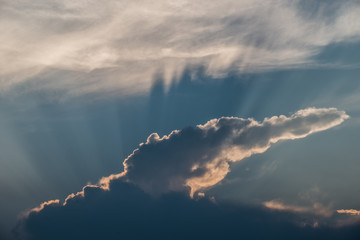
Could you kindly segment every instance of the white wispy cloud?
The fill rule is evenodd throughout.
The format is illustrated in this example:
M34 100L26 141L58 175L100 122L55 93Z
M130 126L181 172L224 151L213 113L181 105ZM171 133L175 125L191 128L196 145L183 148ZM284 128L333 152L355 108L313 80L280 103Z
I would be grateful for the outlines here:
M36 84L36 87L57 88L65 89L69 95L90 92L122 90L127 93L143 91L149 88L153 74L161 70L168 81L174 76L181 73L185 66L192 65L204 66L208 74L214 76L224 75L229 69L244 72L253 72L279 68L286 68L311 63L310 57L319 52L322 47L334 42L358 40L360 32L360 6L356 1L326 2L306 1L268 1L249 0L235 1L230 0L218 2L180 0L175 2L161 1L154 2L144 1L112 1L100 2L92 0L88 1L50 0L51 1L3 0L1 4L0 26L2 30L0 34L1 41L0 52L0 89L7 89L19 83ZM308 5L308 9L302 9L302 5Z
M336 211L338 212L337 213L343 214L347 214L356 216L360 216L360 212L359 210L351 209L340 209Z
M273 210L290 212L299 213L304 213L321 216L328 217L332 216L332 215L334 211L329 207L325 206L322 204L318 202L314 202L311 206L304 206L287 204L277 200L270 200L272 201L267 201L263 203L264 206L269 209Z

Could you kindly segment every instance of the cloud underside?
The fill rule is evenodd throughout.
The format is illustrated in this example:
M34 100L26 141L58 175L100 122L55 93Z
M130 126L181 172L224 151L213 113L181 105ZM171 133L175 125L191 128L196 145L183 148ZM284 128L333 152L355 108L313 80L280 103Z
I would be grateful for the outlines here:
M206 197L195 201L181 194L170 193L154 199L134 185L118 179L110 183L110 191L98 187L90 186L84 187L83 196L77 196L68 200L66 206L55 202L43 205L41 211L34 211L20 221L14 231L15 235L18 239L36 240L89 239L232 239L236 236L246 239L346 239L356 239L360 236L359 225L335 229L326 225L316 228L312 227L318 219L310 216L305 217L290 213L276 212L270 212L265 209L219 202L215 204Z
M175 2L163 1L152 2L144 1L108 1L100 3L94 0L81 1L59 0L21 1L2 1L0 21L2 44L0 48L0 89L6 89L20 83L34 84L38 87L65 89L69 95L73 95L91 92L121 90L128 93L146 90L151 84L151 78L155 72L162 71L167 81L181 73L186 65L202 65L208 74L214 76L223 76L227 71L254 72L316 64L311 58L326 45L343 41L355 41L359 39L360 31L360 5L355 1L298 1L274 0L268 1L252 0L212 2L180 0Z

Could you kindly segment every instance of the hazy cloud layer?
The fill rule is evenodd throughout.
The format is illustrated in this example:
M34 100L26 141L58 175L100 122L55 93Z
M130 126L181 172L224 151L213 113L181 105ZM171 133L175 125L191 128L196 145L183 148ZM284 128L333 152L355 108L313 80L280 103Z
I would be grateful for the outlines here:
M215 185L225 178L230 170L230 163L239 161L254 154L265 152L272 144L282 140L287 140L303 138L310 134L331 128L341 123L349 117L344 111L339 111L334 108L308 108L297 112L288 117L283 115L265 118L263 122L259 122L253 119L245 119L234 117L226 117L210 120L205 124L174 131L170 134L161 138L155 133L149 136L146 142L141 144L124 162L125 172L125 178L139 186L148 193L157 194L172 191L182 191L189 187L191 197L196 192Z
M324 45L344 41L358 41L360 32L360 4L356 1L301 1L273 0L269 1L249 0L235 1L229 0L218 2L181 0L174 2L163 1L151 2L141 0L135 1L113 1L99 2L94 0L86 1L52 0L48 1L2 0L1 5L0 26L2 30L0 34L1 41L0 52L0 89L6 89L24 81L29 89L46 88L63 89L68 96L92 92L123 90L123 94L147 90L151 84L152 76L158 71L163 72L167 80L181 73L185 66L200 65L205 67L207 74L214 76L222 75L228 71L253 72L314 64L310 58L318 53Z

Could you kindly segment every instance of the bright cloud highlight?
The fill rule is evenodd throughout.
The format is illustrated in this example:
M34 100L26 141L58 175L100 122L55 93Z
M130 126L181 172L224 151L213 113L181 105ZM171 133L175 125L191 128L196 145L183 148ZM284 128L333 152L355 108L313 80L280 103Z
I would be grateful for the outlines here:
M339 209L341 210L337 210L337 213L343 214L347 214L356 216L360 216L360 212L359 210L351 209Z

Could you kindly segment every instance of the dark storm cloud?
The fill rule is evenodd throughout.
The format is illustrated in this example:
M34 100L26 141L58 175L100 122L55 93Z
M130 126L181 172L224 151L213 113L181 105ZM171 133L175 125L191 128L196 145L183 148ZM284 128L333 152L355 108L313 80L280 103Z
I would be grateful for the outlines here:
M265 209L221 202L215 203L206 197L194 200L181 193L169 193L155 199L151 197L133 184L123 182L121 178L110 182L108 191L96 186L85 186L83 196L77 196L70 199L64 205L54 202L43 205L41 209L30 212L28 216L20 221L14 231L15 236L19 239L39 240L74 239L206 239L337 239L358 239L360 232L360 224L335 229L328 226L314 225L314 218L287 213L269 211Z

